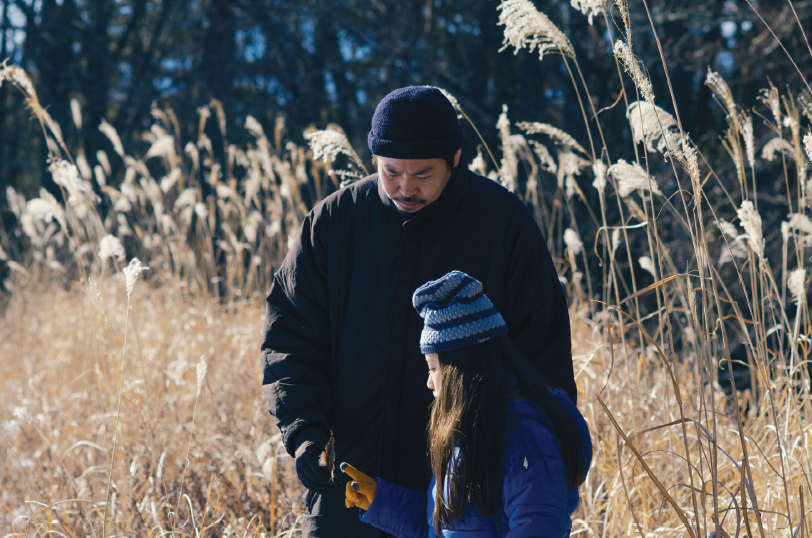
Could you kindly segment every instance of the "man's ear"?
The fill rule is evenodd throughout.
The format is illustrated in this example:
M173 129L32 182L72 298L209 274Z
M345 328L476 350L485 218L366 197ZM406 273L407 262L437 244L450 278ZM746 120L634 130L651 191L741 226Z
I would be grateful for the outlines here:
M456 153L455 152L454 163L454 167L456 168L459 164L461 156L461 149L458 149Z

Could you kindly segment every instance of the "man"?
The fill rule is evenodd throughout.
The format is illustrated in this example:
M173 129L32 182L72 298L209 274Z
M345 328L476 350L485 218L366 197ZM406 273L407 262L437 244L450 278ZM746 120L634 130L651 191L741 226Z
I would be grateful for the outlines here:
M368 139L379 172L329 196L310 212L276 276L268 296L262 354L264 391L289 453L296 456L296 470L307 489L303 536L380 537L377 530L359 522L357 511L344 508L344 484L331 484L329 472L317 462L333 431L336 461L356 461L360 471L417 490L426 490L430 476L425 436L432 394L425 386L426 366L419 349L422 321L411 306L411 295L418 286L456 269L479 278L497 310L503 313L515 345L551 381L576 399L567 304L544 239L526 206L514 195L490 179L471 173L460 160L463 135L453 105L434 87L408 87L392 91L377 106Z

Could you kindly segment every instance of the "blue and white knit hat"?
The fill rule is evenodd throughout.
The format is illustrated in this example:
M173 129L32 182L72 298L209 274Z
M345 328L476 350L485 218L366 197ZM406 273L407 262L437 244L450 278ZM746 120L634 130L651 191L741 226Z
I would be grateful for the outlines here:
M465 273L458 271L452 271L439 279L427 283L416 290L412 299L414 307L425 321L420 343L420 349L423 354L435 353L472 346L508 332L508 328L504 320L484 293L481 282Z

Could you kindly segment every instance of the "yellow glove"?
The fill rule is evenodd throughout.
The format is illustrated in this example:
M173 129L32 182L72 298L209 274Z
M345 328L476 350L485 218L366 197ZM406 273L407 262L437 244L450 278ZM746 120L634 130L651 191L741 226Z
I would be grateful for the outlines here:
M350 508L356 506L364 510L368 510L374 499L375 493L377 489L377 482L372 478L358 470L345 462L340 464L340 470L351 477L354 481L347 482L345 490L345 507Z

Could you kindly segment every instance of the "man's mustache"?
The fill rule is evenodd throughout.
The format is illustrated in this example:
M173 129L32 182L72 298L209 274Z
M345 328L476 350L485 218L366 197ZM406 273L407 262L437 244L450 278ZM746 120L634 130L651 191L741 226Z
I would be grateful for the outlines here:
M414 197L404 197L395 197L391 199L398 202L411 204L415 203L423 205L427 204L425 200Z

